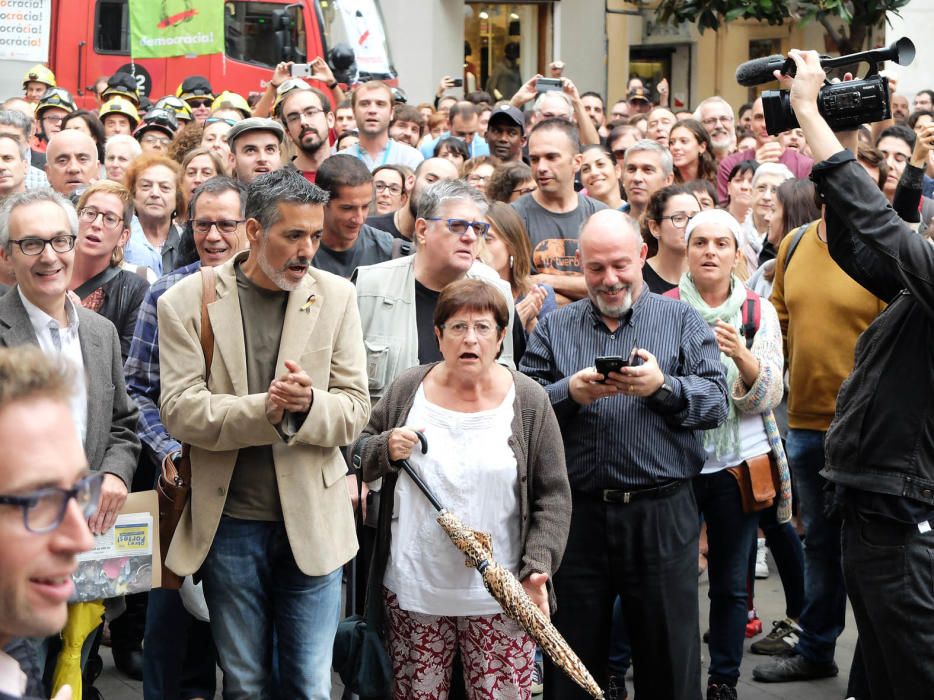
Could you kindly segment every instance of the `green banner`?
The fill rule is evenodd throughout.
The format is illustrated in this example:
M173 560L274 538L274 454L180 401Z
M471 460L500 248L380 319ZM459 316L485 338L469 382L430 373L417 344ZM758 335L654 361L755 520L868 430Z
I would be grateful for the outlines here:
M200 55L224 52L224 0L129 0L131 53L134 58L152 58Z

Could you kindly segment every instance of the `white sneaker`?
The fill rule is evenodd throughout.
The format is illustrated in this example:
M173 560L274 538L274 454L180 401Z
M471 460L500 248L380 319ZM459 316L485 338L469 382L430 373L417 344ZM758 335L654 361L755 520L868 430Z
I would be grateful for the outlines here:
M764 538L757 538L757 545L755 571L755 579L765 579L769 577L770 573L766 556L766 546Z

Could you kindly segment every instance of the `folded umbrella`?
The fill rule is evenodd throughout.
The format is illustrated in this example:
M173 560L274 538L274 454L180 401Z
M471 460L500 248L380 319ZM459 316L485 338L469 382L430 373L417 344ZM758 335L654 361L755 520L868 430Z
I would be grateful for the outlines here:
M501 606L505 614L512 618L536 640L546 654L573 680L596 699L602 700L605 695L583 663L548 618L530 598L517 578L508 570L497 564L488 550L471 529L467 527L454 515L445 509L407 460L395 462L404 470L439 513L437 520L454 544L467 558L479 572L489 593ZM421 433L417 433L423 453L427 451L427 440Z

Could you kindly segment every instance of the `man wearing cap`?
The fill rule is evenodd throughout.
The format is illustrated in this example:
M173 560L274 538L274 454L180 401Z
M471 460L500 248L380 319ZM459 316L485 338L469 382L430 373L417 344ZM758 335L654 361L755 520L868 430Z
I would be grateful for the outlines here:
M212 87L206 78L197 75L186 78L179 86L176 95L188 104L191 109L193 118L199 123L203 124L205 120L211 114L214 97Z
M329 131L335 124L328 99L317 89L309 87L305 89L298 89L287 92L281 99L277 110L296 149L297 153L290 163L310 182L315 183L317 172L323 160L330 156Z
M119 134L131 135L139 122L139 116L136 108L128 98L120 96L108 99L100 108L99 115L107 137Z
M359 143L341 152L360 158L371 171L382 165L389 164L404 165L414 170L424 158L418 150L406 144L393 140L389 135L389 125L391 120L393 101L391 89L383 81L367 81L355 90L352 96L352 104L359 133Z
M252 117L236 123L227 134L228 145L231 151L230 162L232 173L243 184L248 185L258 176L277 170L282 166L282 144L284 137L284 128L275 120L259 117Z
M700 473L706 457L701 431L717 427L727 416L727 386L715 336L699 313L688 305L649 292L641 277L647 251L637 224L622 212L604 209L590 217L580 231L579 259L588 296L543 318L531 336L519 369L545 387L562 427L573 506L568 545L553 584L560 603L554 622L602 687L606 687L611 612L615 595L620 597L638 671L635 678L636 697L700 700L701 666L697 576L698 516L690 481ZM588 696L552 664L546 664L545 684L551 698L582 700ZM597 356L620 356L634 361L605 377L594 369Z
M178 123L173 112L159 108L154 108L145 113L139 125L134 132L134 137L139 141L144 153L165 154L178 128Z
M56 87L55 77L51 70L42 64L37 64L28 70L23 79L23 83L24 99L32 103L37 103L49 88Z
M629 107L630 115L645 114L652 110L652 104L649 98L647 88L638 85L633 87L628 91L627 100Z
M35 111L35 116L39 125L39 129L31 146L35 150L45 151L51 137L60 131L62 121L67 115L75 110L75 105L72 97L67 91L61 88L50 88L40 99Z
M522 162L522 151L526 142L524 134L525 126L524 116L522 111L511 105L503 104L494 108L490 117L486 133L486 140L492 157L496 165L502 165L507 163Z

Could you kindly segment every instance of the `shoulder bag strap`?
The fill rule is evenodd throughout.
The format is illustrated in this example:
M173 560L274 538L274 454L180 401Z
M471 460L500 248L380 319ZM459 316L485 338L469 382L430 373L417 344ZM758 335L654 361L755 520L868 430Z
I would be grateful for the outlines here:
M85 282L73 291L79 298L83 299L100 287L114 279L122 269L117 266L108 266L107 268Z
M205 361L205 383L207 383L210 373L214 349L214 334L207 307L216 300L215 271L212 267L205 266L201 268L202 291L201 312L201 328L200 341ZM183 459L178 460L178 477L181 482L190 486L191 478L190 446L186 443L182 445Z

